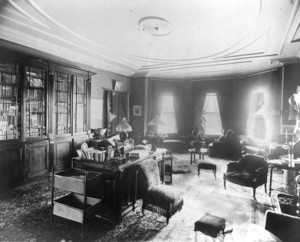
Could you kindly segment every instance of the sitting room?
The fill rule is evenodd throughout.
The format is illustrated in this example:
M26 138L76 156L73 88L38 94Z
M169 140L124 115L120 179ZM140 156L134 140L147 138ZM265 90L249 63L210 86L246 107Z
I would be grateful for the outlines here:
M168 0L157 2L144 0L116 1L88 1L6 0L0 3L0 201L0 241L222 241L226 242L253 241L300 242L300 60L300 0L247 0L240 3L234 0L220 1Z

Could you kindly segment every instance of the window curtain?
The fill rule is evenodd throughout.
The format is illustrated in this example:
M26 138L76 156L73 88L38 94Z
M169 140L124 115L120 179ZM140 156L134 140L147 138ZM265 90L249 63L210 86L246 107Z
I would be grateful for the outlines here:
M265 105L265 93L263 92L255 92L251 98L250 105L250 110L249 114L247 127L248 129L248 136L257 139L265 139L266 128L265 124L265 120L263 116L257 116L256 113L261 107Z
M232 102L231 97L233 96L227 93L218 92L217 94L217 98L219 107L220 114L223 130L226 130L234 128L230 126L232 126L232 111L231 113L232 107Z
M104 90L104 117L105 115L104 122L104 127L107 127L107 136L110 136L116 133L116 127L122 120L125 116L128 122L129 117L128 96L129 94L125 92L117 92L110 90Z
M171 96L173 96L174 105L174 109L176 122L177 133L183 134L182 127L183 126L182 123L184 121L183 118L186 118L184 114L184 109L182 107L184 103L183 97L182 95L178 95L178 93L175 93Z
M205 99L206 95L206 92L202 92L200 93L199 94L199 95L196 100L194 111L193 122L192 130L191 131L193 130L193 127L195 123L199 120L200 120L200 118L202 114L204 106Z

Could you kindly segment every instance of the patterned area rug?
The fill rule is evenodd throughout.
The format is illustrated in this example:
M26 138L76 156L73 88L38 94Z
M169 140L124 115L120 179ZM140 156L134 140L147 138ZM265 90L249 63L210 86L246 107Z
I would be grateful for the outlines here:
M184 197L184 204L183 209L172 217L167 226L165 218L157 214L147 211L145 216L142 215L140 206L123 219L122 223L114 225L100 219L94 218L86 225L85 236L81 239L81 226L77 223L56 217L55 223L51 226L51 205L50 200L51 196L50 181L46 177L37 183L25 186L0 196L0 241L197 241L211 241L203 234L197 237L193 230L194 222L206 212L220 216L232 221L234 225L232 234L225 237L226 241L240 241L245 234L250 223L264 226L264 214L267 209L272 209L269 197L264 192L263 188L257 190L257 200L252 199L252 189L242 188L238 186L228 184L226 191L223 187L222 167L226 167L226 161L212 159L209 161L217 163L217 179L215 179L211 171L201 171L200 177L197 176L197 163L189 164L189 154L178 154L174 163L176 168L176 163L189 168L190 172L181 174L173 174L173 185L182 189ZM141 200L137 203L141 206Z

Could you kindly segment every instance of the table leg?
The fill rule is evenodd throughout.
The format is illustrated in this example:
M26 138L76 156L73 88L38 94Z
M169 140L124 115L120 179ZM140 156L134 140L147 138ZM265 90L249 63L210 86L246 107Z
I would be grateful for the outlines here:
M190 155L190 164L192 164L193 160L193 152L191 152Z
M269 188L269 196L271 196L272 187L272 183L273 169L275 167L271 166L270 167L270 173Z

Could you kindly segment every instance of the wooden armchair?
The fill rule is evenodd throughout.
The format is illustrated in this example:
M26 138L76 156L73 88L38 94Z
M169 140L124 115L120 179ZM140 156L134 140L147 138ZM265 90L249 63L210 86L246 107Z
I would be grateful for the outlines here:
M225 172L223 177L224 181L224 187L226 190L226 181L228 181L240 185L253 188L253 196L255 199L256 188L264 184L265 186L265 192L267 192L266 188L268 169L268 165L264 158L258 155L246 154L240 158L237 162L232 162L228 164L226 174Z
M183 202L183 198L180 190L172 186L161 184L158 165L156 161L152 159L148 159L137 164L138 177L137 184L143 200L142 209L143 215L145 209L155 212L166 217L166 222L168 223L171 216L178 211L182 210Z

